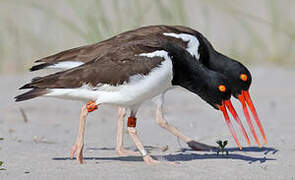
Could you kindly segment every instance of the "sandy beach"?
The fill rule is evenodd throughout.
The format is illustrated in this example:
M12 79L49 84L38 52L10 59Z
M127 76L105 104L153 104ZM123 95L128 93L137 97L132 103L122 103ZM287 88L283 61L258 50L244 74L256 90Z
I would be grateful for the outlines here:
M0 180L38 180L42 179L65 180L93 179L128 180L172 180L218 179L239 180L295 180L295 109L295 70L294 66L295 18L295 1L286 0L274 1L237 0L208 1L198 0L176 1L112 0L65 1L55 0L46 1L34 0L1 0L0 5ZM168 92L165 99L165 115L168 122L186 135L202 143L217 146L216 140L229 140L225 150L230 154L219 155L215 152L193 151L184 143L168 132L157 125L155 118L155 105L149 101L143 104L138 114L137 128L139 136L149 153L162 163L155 165L146 165L140 156L119 157L115 152L117 116L117 108L104 105L87 117L85 137L84 156L87 163L82 165L70 159L70 154L78 133L79 114L83 104L79 102L48 98L40 98L18 103L14 103L14 97L22 93L18 88L31 80L35 76L43 76L46 72L31 73L27 71L37 59L68 49L101 41L124 31L151 24L184 25L200 31L213 45L215 49L245 64L252 73L253 80L250 92L267 136L268 144L258 148L248 126L240 104L235 98L232 101L246 129L251 141L251 146L247 145L246 141L232 117L231 119L243 149L239 150L226 124L220 111L215 110L196 96L182 89L175 89ZM136 147L129 136L125 126L124 137L124 147L135 151ZM263 142L262 136L253 120L259 140Z
M240 141L244 148L240 151L235 144L225 123L221 112L216 111L203 102L200 98L193 95L184 90L173 90L167 93L165 106L166 118L170 124L175 125L180 131L198 141L216 146L216 140L229 140L228 147L229 155L219 155L215 152L199 152L190 150L186 145L168 132L160 128L155 121L155 105L151 102L146 102L139 111L137 128L139 136L149 152L162 163L149 166L143 162L142 157L120 157L115 153L116 127L116 107L102 106L96 111L90 114L87 119L84 156L87 164L80 165L74 160L69 159L70 152L77 134L79 114L82 103L78 102L53 99L40 98L20 103L13 102L13 97L21 92L16 89L28 81L35 74L4 76L0 77L1 94L0 99L0 137L4 138L0 143L0 161L4 162L3 166L6 170L0 170L0 179L6 180L27 179L125 179L257 179L295 179L294 168L295 153L294 128L295 88L294 83L295 71L283 68L265 67L250 67L254 79L251 92L253 98L268 139L269 144L260 149L256 145L253 137L250 132L238 101L234 99L232 100L250 136L252 146L248 147L235 122L232 120ZM124 137L125 147L136 151L135 147L126 131ZM261 142L262 142L261 134L256 129ZM167 162L179 162L173 165Z

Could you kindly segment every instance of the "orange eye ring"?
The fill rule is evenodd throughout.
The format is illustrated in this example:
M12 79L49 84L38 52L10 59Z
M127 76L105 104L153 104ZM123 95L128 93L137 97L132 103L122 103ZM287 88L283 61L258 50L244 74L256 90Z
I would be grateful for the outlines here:
M241 74L240 77L241 80L246 81L247 81L248 78L246 74Z
M219 91L224 92L226 91L226 87L223 85L219 85L218 87Z

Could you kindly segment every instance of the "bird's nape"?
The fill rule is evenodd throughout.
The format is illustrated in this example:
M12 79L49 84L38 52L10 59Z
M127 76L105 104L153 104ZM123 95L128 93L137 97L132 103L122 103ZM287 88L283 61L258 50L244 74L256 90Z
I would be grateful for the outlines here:
M252 113L258 127L261 133L264 140L264 143L267 144L267 140L261 123L259 119L258 115L251 98L248 89L247 91L243 90L241 94L238 97L238 98L242 105L244 113L245 116L252 133L258 146L261 147L261 145L258 139L253 126L252 122L250 118L250 115L248 111L247 106L247 104L249 108Z

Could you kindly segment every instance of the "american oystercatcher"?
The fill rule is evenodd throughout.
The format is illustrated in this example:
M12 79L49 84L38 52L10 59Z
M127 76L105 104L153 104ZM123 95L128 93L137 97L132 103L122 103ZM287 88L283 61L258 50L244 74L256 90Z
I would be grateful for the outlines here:
M261 147L250 118L246 103L247 103L251 111L263 137L265 144L267 144L266 137L249 93L249 90L252 80L251 74L247 68L237 61L230 58L216 51L208 40L200 33L190 28L182 26L171 26L157 25L155 26L148 26L125 32L115 36L107 40L91 45L84 46L68 50L36 61L42 63L31 68L31 71L48 68L61 69L69 69L80 65L104 55L108 50L125 43L141 39L154 37L158 38L158 42L162 43L164 39L177 44L185 49L193 56L209 69L222 73L229 79L232 89L232 95L240 100L247 121L255 140L259 147ZM156 98L157 106L157 121L160 126L170 131L188 144L192 149L207 149L212 147L201 144L182 134L164 120L161 101L163 94L160 97ZM122 147L122 140L120 140L122 129L118 128L117 152L122 153L120 150ZM122 118L123 120L125 110L119 108L118 127L122 127ZM238 122L249 145L250 143L249 138L242 124ZM234 132L231 131L238 146L241 150L241 146L236 137Z
M88 112L95 110L100 104L109 104L129 108L130 110L130 115L128 119L128 131L132 139L141 153L145 162L149 164L158 162L148 155L138 137L136 133L136 117L137 111L141 104L146 100L154 97L176 86L180 86L198 95L213 107L222 111L227 122L230 122L226 109L227 107L234 117L237 118L235 110L231 105L230 99L231 93L229 82L222 74L208 69L202 65L189 52L173 43L168 42L160 46L158 42L150 39L146 39L138 41L133 41L120 46L105 54L99 58L74 68L43 77L34 78L31 82L21 87L20 89L30 89L29 91L16 97L16 101L21 101L31 99L37 97L52 97L84 101L89 103L82 107L79 130L79 134L72 152L72 156L76 153L77 160L83 164L83 153L85 120Z

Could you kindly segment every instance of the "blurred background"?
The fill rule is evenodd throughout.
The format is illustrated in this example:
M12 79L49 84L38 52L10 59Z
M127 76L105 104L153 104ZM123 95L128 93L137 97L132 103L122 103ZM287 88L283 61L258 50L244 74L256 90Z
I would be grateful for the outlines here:
M18 74L28 72L28 68L32 65L34 60L67 49L103 40L121 32L145 25L158 24L181 25L189 26L203 33L214 45L220 51L248 65L276 65L294 68L295 60L294 42L295 38L295 1L291 0L246 0L161 0L89 0L85 1L75 0L52 0L48 1L32 0L0 0L0 74Z
M129 179L261 179L295 179L294 171L295 147L294 119L295 115L295 50L295 0L0 0L0 150L0 161L4 162L0 169L0 179L94 179L124 179L128 174ZM230 156L216 156L215 152L182 152L188 146L166 131L161 129L155 122L155 105L149 101L144 103L138 114L138 132L142 141L153 154L164 160L180 161L180 164L169 166L165 164L148 167L141 163L141 159L123 158L116 156L114 151L116 136L116 108L104 106L87 117L85 137L85 155L88 159L85 166L77 166L75 161L69 161L68 157L76 136L78 124L81 102L59 100L52 98L39 98L21 103L15 103L13 97L22 93L18 88L40 73L48 74L48 71L29 73L29 69L37 59L48 56L67 49L101 41L121 32L142 26L155 24L184 25L194 28L206 36L217 50L244 63L252 73L253 82L251 86L251 94L269 141L268 145L261 149L257 148L245 120L240 103L233 99L233 104L241 118L253 145L247 146L242 134L238 129L237 123L232 122L240 141L244 147L243 151L239 151L225 123L221 112L215 111L198 97L184 90L174 90L167 93L164 111L167 121L195 140L206 144L215 145L216 140L228 140ZM132 150L136 148L125 130L124 146ZM256 125L257 136L262 140ZM2 166L8 171L1 171Z

